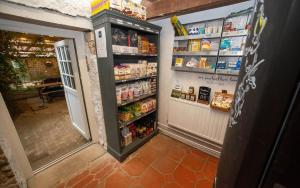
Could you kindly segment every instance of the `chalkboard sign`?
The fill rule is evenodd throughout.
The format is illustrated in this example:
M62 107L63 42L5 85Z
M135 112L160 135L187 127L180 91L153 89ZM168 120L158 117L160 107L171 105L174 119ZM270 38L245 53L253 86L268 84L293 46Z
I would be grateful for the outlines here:
M211 88L202 86L200 86L199 89L198 100L196 101L200 103L207 104L208 106L210 99Z

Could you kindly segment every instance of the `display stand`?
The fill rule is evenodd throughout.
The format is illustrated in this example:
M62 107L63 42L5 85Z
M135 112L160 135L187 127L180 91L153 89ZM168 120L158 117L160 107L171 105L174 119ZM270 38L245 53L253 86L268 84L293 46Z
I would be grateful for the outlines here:
M229 62L241 61L241 58L244 54L245 47L244 46L240 49L227 49L222 46L223 40L231 40L232 38L241 39L241 46L245 40L248 34L248 30L246 27L250 20L250 15L251 11L233 15L224 18L217 19L185 24L183 25L189 30L194 30L202 34L196 34L185 36L175 36L174 41L172 68L170 69L177 71L190 72L203 73L236 76L239 74L239 68L231 68ZM226 29L226 23L231 19L235 19L240 18L245 20L243 27L246 29L230 30ZM198 66L196 67L187 65L187 62L194 60L195 63L201 59L201 58L206 59L206 66ZM210 50L202 50L202 41L208 40L213 44ZM192 47L190 44L194 40L200 40L201 45L199 46L199 50ZM206 28L200 31L200 28Z
M107 141L107 151L120 161L123 161L127 156L149 140L157 133L157 128L156 124L157 120L157 101L155 107L150 111L130 119L129 121L120 121L118 118L119 112L122 107L151 98L158 100L158 69L156 75L154 75L116 80L114 71L114 67L117 65L129 63L136 63L140 60L151 62L157 62L157 70L159 67L159 36L161 27L139 20L126 16L118 12L110 10L105 10L92 17L92 20L95 31L95 36L97 51L97 60L101 90L101 94L103 107L104 119L106 129ZM115 27L127 31L129 30L134 31L143 36L145 36L155 44L157 48L157 54L150 53L132 52L128 51L124 52L116 52L113 48L112 31ZM118 85L134 83L152 78L156 78L156 91L141 96L118 104L116 96L116 88ZM139 121L143 121L144 118L149 118L154 120L153 127L153 131L149 132L143 136L135 137L131 143L126 145L123 140L121 130L125 127Z

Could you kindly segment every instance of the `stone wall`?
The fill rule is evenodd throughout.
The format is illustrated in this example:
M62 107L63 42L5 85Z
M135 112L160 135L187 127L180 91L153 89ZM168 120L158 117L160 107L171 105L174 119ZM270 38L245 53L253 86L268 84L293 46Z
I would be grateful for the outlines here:
M18 185L14 174L6 157L1 147L0 148L0 188L16 188L20 187Z
M25 0L27 1L21 0L4 0L6 1L31 7L38 8L42 8L50 10L53 10L64 14L73 16L90 17L91 13L91 9L90 4L91 0L63 0L65 1L59 0Z
M92 85L91 90L92 99L94 106L96 122L98 126L99 142L106 147L106 136L104 120L103 113L102 101L101 97L100 86L98 69L97 64L96 50L95 45L94 36L93 32L86 32L85 36L86 48L87 49L88 68L91 85Z

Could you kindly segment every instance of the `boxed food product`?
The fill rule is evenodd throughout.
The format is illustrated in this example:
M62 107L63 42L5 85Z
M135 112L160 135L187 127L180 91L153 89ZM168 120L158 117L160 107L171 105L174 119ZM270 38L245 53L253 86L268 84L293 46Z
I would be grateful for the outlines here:
M222 39L220 47L220 49L224 50L237 51L243 51L244 49L245 44L246 40L246 37L229 37L231 38L226 38Z
M205 68L203 69L207 68L211 68L210 67L207 62L207 58L201 57L199 61L199 68Z
M174 89L172 89L171 97L178 98L182 97L181 96L182 90L182 84L178 83L176 85L175 83Z
M123 29L117 28L112 27L111 30L112 28L112 45L128 46L128 33L127 31Z
M133 2L129 0L94 0L91 2L92 16L104 10L113 9L119 11L120 11L126 15L134 17L138 19L145 20L146 20L146 8L143 6L139 4Z
M186 100L190 100L190 94L188 93L186 93L185 98Z
M183 62L184 58L178 57L176 57L175 62L175 66L178 67L182 67L183 66Z
M113 52L118 53L125 53L129 51L128 48L128 34L126 30L121 29L112 27L112 46Z
M224 25L224 31L226 32L242 30L247 29L248 25L248 23L250 16L248 15L241 15L243 16L238 16L230 18L227 19Z
M230 38L223 38L221 41L220 49L225 50L225 49L229 49L231 46L231 42Z
M122 0L122 6L121 11L125 14L129 16L131 16L142 20L146 20L146 8L143 6L139 4L133 2L129 0Z
M189 51L196 52L200 51L200 46L201 42L200 44L200 39L192 39L190 40L189 41Z
M196 101L196 95L194 94L190 94L189 100L192 101Z
M128 43L129 53L138 53L138 36L137 32L133 30L129 30L128 33Z
M211 41L204 39L201 41L201 50L202 50L206 51L211 50L212 46L211 45Z
M190 67L194 68L198 67L198 60L195 58L193 57L189 59L186 64L186 67Z
M156 54L157 52L157 48L155 44L156 43L150 43L149 41L149 53L152 54Z
M132 134L128 127L124 127L121 131L121 134L123 138L122 141L123 139L123 144L126 146L130 144L131 142L132 144Z
M140 35L138 35L138 52L141 53L142 53L142 36Z
M190 86L188 92L190 94L194 94L194 87Z
M123 0L122 3L122 12L129 16L133 16L134 12L134 6L133 2L132 2L129 0Z
M231 38L230 49L232 51L239 51L243 50L242 47L243 42L244 44L244 37L233 37Z
M148 106L149 105L145 102L141 102L141 112L143 113L147 113L149 111Z
M147 37L143 36L142 35L139 39L141 40L139 48L139 52L141 53L145 53L145 54L149 53L149 41Z
M228 112L230 110L233 100L233 95L231 94L227 94L227 92L228 91L224 90L221 92L215 92L214 96L211 103L211 108L219 110L226 112Z
M214 51L218 51L219 47L219 41L211 41L211 45L210 43L211 49L210 50Z
M114 9L120 11L121 11L122 7L122 0L94 0L91 2L92 16L106 9Z
M190 24L186 26L186 28L188 32L189 35L193 35L204 34L205 32L205 24L203 23L197 23L195 24Z
M186 95L188 95L184 92L181 92L180 97L182 99L186 99Z
M217 69L226 69L226 61L225 60L221 61L222 60L218 61L217 65Z
M228 32L233 30L232 27L232 22L230 22L229 20L225 22L224 25L223 30L224 32Z

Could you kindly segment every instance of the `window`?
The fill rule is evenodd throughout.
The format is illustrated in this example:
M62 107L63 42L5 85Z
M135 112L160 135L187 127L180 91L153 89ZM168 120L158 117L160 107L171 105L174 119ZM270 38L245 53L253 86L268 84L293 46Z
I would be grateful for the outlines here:
M59 58L59 64L61 69L62 79L64 86L66 86L73 89L76 89L74 78L74 74L73 72L71 60L68 48L68 46L60 46L62 47L57 47L58 54Z

